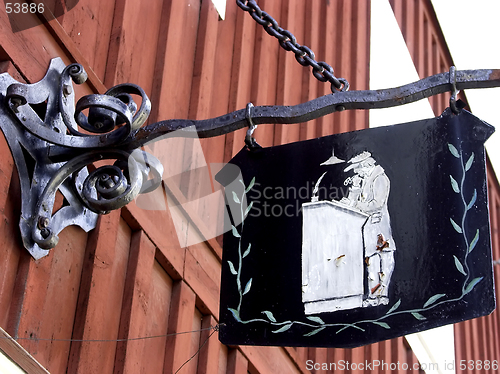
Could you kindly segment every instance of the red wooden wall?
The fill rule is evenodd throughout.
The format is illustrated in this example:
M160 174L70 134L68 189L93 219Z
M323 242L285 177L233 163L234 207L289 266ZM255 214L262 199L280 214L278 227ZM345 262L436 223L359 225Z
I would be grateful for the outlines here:
M88 234L73 226L61 232L59 245L45 258L35 262L22 247L18 229L20 198L16 171L5 140L0 135L0 230L3 240L0 250L0 325L52 373L173 373L202 347L198 354L181 369L180 373L308 373L306 361L337 363L341 360L359 363L372 360L413 364L418 362L403 338L354 349L322 349L259 347L229 347L219 344L216 333L203 345L217 321L222 248L215 238L183 249L179 244L170 211L146 211L133 204L100 218L97 228ZM6 12L0 12L0 68L20 80L35 82L42 78L51 58L59 56L67 63L80 62L89 74L89 81L76 91L80 95L103 91L118 83L129 82L140 85L152 100L153 108L150 121L173 118L209 118L242 108L248 103L292 105L329 93L329 85L320 83L272 38L231 0L227 4L226 19L221 22L210 0L118 0L112 1L80 0L72 10L44 25L13 33ZM368 88L370 8L367 0L258 0L260 6L296 35L298 42L312 48L317 58L334 66L336 76L348 78L352 90ZM427 0L395 2L394 7L422 76L444 71L449 68L449 58ZM304 124L260 126L255 135L261 145L267 146L368 127L368 112L350 111L333 114ZM244 131L201 141L207 163L225 163L243 146ZM428 46L424 41L443 54L425 60ZM167 199L181 199L182 192L171 189L167 191ZM432 102L438 113L448 101L437 98ZM492 190L499 206L498 184L491 178ZM203 223L193 217L191 224L203 229ZM459 349L457 344L457 352L472 357L473 352ZM498 211L492 217L495 235ZM158 336L150 339L126 340L145 336ZM418 27L411 14L424 23ZM479 320L463 326L483 325ZM477 334L477 327L465 331ZM498 253L498 240L495 236L494 244Z

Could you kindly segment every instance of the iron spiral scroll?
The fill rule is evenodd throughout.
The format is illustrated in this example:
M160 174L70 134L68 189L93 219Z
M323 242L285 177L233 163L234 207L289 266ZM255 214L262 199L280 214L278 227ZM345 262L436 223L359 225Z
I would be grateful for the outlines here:
M151 107L150 99L139 86L131 84L121 84L111 88L103 95L95 94L84 96L76 102L72 83L81 84L87 80L87 74L80 64L72 64L66 67L60 59L53 59L46 75L41 81L33 84L24 84L16 82L6 74L0 75L1 96L6 107L0 108L0 114L4 115L11 121L3 121L1 126L11 149L20 176L21 186L21 215L20 226L24 245L36 259L43 257L58 244L58 233L69 225L77 225L88 231L96 226L98 216L123 207L136 198L139 193L151 192L161 184L163 166L154 156L143 150L126 146L126 139L132 139L148 118ZM53 213L57 190L64 196L63 206ZM99 166L89 173L88 167L97 162ZM140 98L139 104L134 100L134 96Z

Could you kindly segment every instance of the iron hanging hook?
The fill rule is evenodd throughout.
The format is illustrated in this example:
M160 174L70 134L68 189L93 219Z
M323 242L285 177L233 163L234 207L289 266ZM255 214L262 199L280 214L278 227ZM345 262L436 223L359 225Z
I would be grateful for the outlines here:
M252 136L257 127L254 123L252 119L251 113L254 106L252 103L248 103L246 107L246 114L245 116L248 122L249 127L246 134L245 139L245 143L247 147L251 150L254 150L262 148L256 141L254 137Z
M451 85L451 89L450 106L451 110L454 114L458 115L464 107L465 106L463 102L459 99L457 101L458 93L461 92L457 89L456 80L456 68L455 66L451 66L449 72L449 82Z

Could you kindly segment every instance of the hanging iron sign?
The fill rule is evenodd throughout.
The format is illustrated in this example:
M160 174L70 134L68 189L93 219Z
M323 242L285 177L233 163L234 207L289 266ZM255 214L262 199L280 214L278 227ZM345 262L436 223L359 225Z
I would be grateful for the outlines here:
M495 129L466 111L454 116L449 109L441 117L405 124L357 131L253 151L244 148L216 178L225 188L233 224L224 237L220 309L220 339L224 344L241 345L355 347L489 314L495 309L487 196L484 142Z

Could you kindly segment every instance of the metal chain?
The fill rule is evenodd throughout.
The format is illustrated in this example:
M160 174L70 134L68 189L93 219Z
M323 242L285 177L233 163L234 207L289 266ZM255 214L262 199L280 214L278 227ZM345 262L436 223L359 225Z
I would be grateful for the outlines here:
M295 55L297 62L303 66L311 66L314 77L322 82L330 82L332 92L339 91L343 92L349 90L349 84L347 80L343 78L339 78L335 77L333 68L325 62L316 62L314 53L309 47L301 45L297 42L295 37L291 32L280 27L275 19L261 9L254 0L236 0L237 5L245 11L247 11L256 22L261 25L268 34L277 38L282 48L288 51L292 51Z

